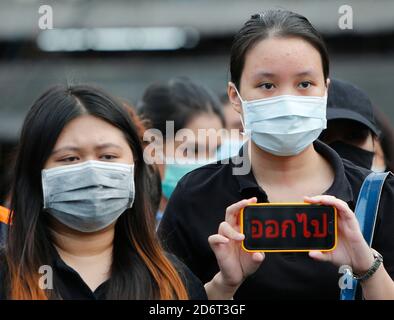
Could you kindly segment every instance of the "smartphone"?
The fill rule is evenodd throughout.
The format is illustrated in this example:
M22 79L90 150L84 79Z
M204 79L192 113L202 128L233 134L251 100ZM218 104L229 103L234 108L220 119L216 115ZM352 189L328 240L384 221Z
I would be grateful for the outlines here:
M334 250L337 244L337 211L335 207L322 205L303 203L255 203L247 206L241 210L240 217L241 232L246 236L241 245L246 252L307 252L313 250L317 250L326 252Z

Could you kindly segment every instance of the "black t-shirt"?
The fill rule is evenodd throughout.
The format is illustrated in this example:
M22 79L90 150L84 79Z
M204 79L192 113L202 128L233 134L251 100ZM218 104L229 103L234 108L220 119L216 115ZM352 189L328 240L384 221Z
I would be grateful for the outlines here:
M108 280L104 282L93 292L91 290L76 271L66 264L54 250L54 256L52 268L53 272L53 287L63 300L105 300L108 287ZM180 261L173 254L168 254L167 256L178 272L185 286L190 300L207 300L206 290L200 280L191 272L189 268ZM4 257L0 261L0 300L6 300L6 289L4 285L5 274L4 261Z
M257 196L258 202L269 202L266 193L257 183L251 170L247 175L232 175L232 169L239 160L235 160L227 164L215 163L197 169L184 176L178 184L169 201L158 231L165 248L176 255L204 282L209 281L219 270L215 256L210 248L207 240L210 235L217 233L219 224L224 220L226 207L243 199ZM244 282L235 295L235 299L339 299L339 269L330 263L314 261L305 253L267 253L266 258L259 269ZM316 151L330 163L335 173L334 184L324 193L345 200L353 211L363 181L370 171L357 166L349 161L341 159L333 149L319 141L315 141L314 146ZM384 256L384 265L390 276L394 279L394 179L392 175L385 182L381 197L374 238L372 246Z
M7 225L1 222L0 223L0 247L4 244L7 230Z

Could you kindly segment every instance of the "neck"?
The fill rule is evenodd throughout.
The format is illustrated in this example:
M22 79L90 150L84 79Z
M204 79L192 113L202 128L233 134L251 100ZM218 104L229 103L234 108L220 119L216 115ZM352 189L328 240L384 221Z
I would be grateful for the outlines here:
M113 243L115 231L114 224L102 230L91 233L85 233L73 230L55 220L50 225L53 243L62 258L66 257L87 257L85 258L91 257L112 254Z
M252 142L251 144L250 153L251 163L254 176L259 184L270 185L282 185L289 186L296 185L303 181L314 172L323 166L325 161L316 151L313 145L308 146L306 149L297 155L293 156L277 156L269 153L261 149Z
M160 213L161 211L163 214L167 205L168 200L163 196L162 196L159 206Z

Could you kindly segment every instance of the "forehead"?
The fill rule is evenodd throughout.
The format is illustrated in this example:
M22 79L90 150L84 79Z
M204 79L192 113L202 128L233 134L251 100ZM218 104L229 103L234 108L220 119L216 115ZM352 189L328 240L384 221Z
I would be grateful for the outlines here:
M114 142L127 144L126 138L121 130L109 123L97 117L90 115L83 115L69 122L63 129L57 141L56 146L68 143L72 143L82 145L86 144L105 143Z
M186 128L190 129L195 132L197 132L199 128L200 129L209 129L213 128L215 129L219 129L223 127L222 124L221 119L216 114L210 113L200 113L191 118L189 122L187 123L186 124Z
M321 74L323 73L322 64L322 60L319 51L304 39L297 37L272 37L258 42L250 49L245 56L245 61L243 74L248 77L253 77L263 72L268 74L277 75L283 74L290 75L295 75L306 71Z

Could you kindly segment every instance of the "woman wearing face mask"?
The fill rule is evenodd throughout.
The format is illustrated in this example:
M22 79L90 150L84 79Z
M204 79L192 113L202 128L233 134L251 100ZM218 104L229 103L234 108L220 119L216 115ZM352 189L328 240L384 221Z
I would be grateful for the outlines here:
M138 106L138 110L141 117L146 122L146 127L157 133L154 138L157 143L151 145L155 150L156 162L162 177L162 186L163 196L157 216L160 221L167 202L180 179L185 174L205 164L216 161L216 151L220 142L216 135L224 128L224 119L218 98L206 88L183 77L171 79L166 83L156 83L147 88ZM201 134L202 130L209 130L214 134L210 139L208 132ZM150 150L146 149L146 154L150 154ZM181 138L184 132L184 139Z
M231 298L234 293L225 281L230 274L232 280L241 278L226 266L204 288L199 280L174 256L165 254L156 238L155 229L155 219L151 212L147 167L143 159L143 151L136 124L131 119L121 104L101 90L82 85L70 88L54 87L42 95L34 104L27 115L22 131L16 160L11 201L11 215L8 220L8 233L4 248L0 252L0 299L178 299ZM252 272L260 263L252 261L250 255L248 271ZM41 279L46 274L45 282Z
M227 242L221 239L221 235L231 231L238 234L238 240L234 237L233 243L243 238L239 233L238 210L252 202L318 202L337 206L339 214L339 245L331 254L313 253L268 253L260 268L242 284L235 297L243 299L339 299L339 266L349 264L355 274L364 275L379 258L378 254L372 251L364 240L353 213L349 208L354 209L360 187L369 171L342 160L336 152L316 139L326 127L326 105L329 69L328 55L322 38L305 17L285 10L269 10L251 17L236 35L232 46L230 62L231 81L228 86L228 94L233 106L242 117L245 131L250 138L249 143L230 164L218 163L202 167L186 175L178 184L169 202L159 229L159 234L170 250L178 255L202 281L212 277L218 270L217 262L206 240L209 235L219 230L215 243L209 242L213 248ZM394 179L390 176L384 184L372 247L384 257L384 263L371 278L362 284L362 290L357 290L367 299L394 298L394 286L391 277L394 277L394 216L392 212ZM251 163L251 169L244 175L234 174L240 156ZM224 250L217 261L223 261L231 251ZM226 221L222 222L227 206ZM311 199L304 196L317 196Z

